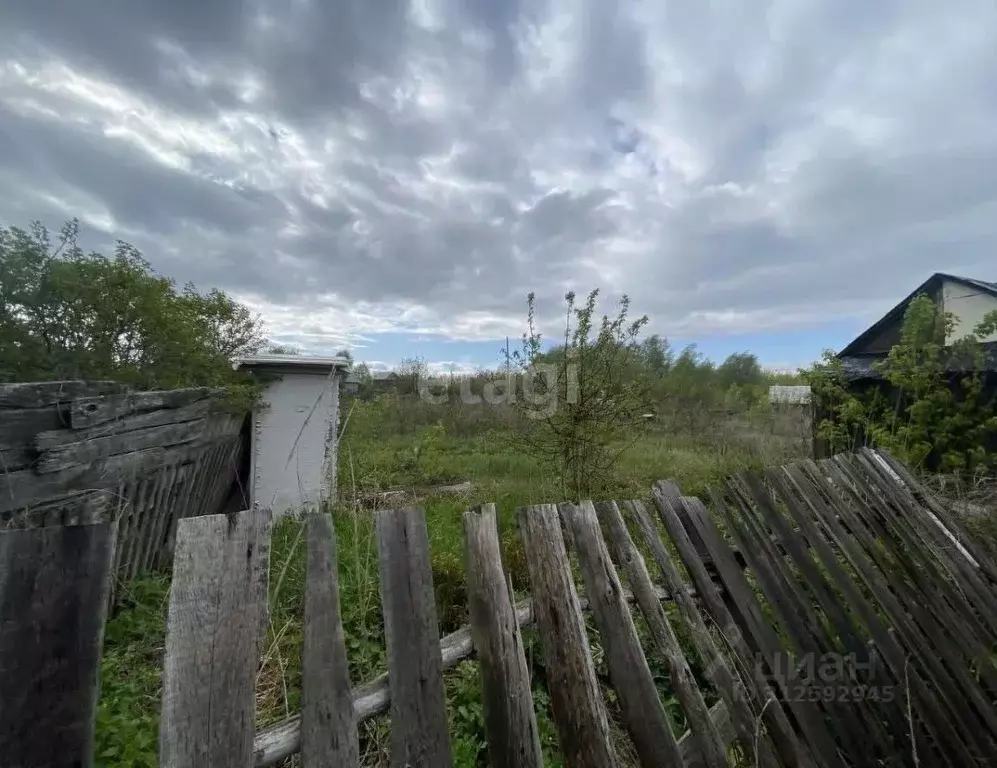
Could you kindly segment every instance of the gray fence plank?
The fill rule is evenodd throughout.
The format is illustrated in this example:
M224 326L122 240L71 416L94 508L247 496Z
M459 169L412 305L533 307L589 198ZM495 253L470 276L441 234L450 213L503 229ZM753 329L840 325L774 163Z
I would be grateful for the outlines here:
M564 542L556 506L549 504L520 508L517 513L531 584L536 621L543 641L552 710L565 763L568 768L613 768L618 764L611 744L607 717L596 677L587 636Z
M36 768L42 766L82 768L92 765L93 737L104 623L109 599L116 534L116 521L74 526L60 526L0 532L0 764L10 768Z
M667 550L646 509L641 501L630 501L623 504L630 512L662 575L665 587L673 594L680 613L684 619L705 671L728 705L728 721L740 740L743 750L752 749L756 739L756 717L749 705L748 693L735 673L737 659L732 659L735 665L728 664L726 652L717 647L679 572L678 567ZM610 543L615 543L619 551L616 555L626 570L632 584L646 579L650 585L650 576L641 556L629 534L622 513L614 501L597 507L611 533ZM789 744L784 751L787 765L795 765L803 762L788 722L767 722L769 728L776 727ZM766 734L758 743L759 763L769 768L776 763Z
M421 508L410 507L396 510L379 510L375 516L379 555L382 608L384 617L391 699L391 765L400 768L407 766L428 766L448 768L452 763L443 678L443 671L425 515Z
M160 734L160 765L164 768L244 768L253 761L256 674L265 618L270 511L256 509L234 515L215 515L183 519L178 526L173 580L170 599L164 666L163 695Z
M331 515L325 513L309 515L306 522L307 548L303 649L302 654L302 707L301 720L303 768L326 768L330 766L355 766L359 764L359 746L339 598L337 548Z
M490 765L494 768L526 768L543 765L529 676L523 646L509 585L503 571L494 503L464 512L463 521L468 582L467 589L472 636L478 656L482 682L485 724Z
M669 765L679 766L681 759L674 734L658 694L631 615L622 593L622 587L601 534L596 512L591 502L583 502L579 505L562 505L561 509L573 531L578 560L605 654L611 680L618 697L625 725L632 739L642 766L646 768ZM678 649L683 668L679 671L677 663L672 665L672 683L677 687L693 687L699 698L709 731L716 736L716 745L700 737L699 746L708 768L725 768L724 751L688 666ZM637 599L648 598L661 610L648 581L646 593L634 584ZM700 726L691 713L690 722Z

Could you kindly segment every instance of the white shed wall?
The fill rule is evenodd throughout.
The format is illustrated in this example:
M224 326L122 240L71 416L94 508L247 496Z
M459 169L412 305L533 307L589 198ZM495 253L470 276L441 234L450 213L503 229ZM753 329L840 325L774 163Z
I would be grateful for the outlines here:
M254 505L269 506L275 516L311 509L334 497L336 490L336 433L338 422L339 372L332 375L303 372L282 374L280 379L270 384L262 399L269 406L254 415L252 467L252 497Z
M977 288L950 281L945 281L942 290L944 311L953 313L957 319L953 332L947 341L951 342L964 336L975 328L989 312L997 310L997 298ZM997 332L983 339L983 341L997 341Z

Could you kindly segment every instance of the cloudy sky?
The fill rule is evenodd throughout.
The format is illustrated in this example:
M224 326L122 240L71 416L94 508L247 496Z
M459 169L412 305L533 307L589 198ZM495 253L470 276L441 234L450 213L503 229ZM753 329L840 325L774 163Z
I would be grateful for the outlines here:
M494 362L504 338L522 333L526 292L535 290L543 316L556 317L563 292L601 287L608 301L625 292L656 331L718 357L747 347L772 366L808 363L826 347L839 347L935 270L997 281L997 5L991 0L626 0L206 0L16 1L0 2L0 223L80 219L92 247L123 239L138 245L161 274L229 291L264 314L272 337L320 353L351 345L359 358L390 363L411 355L462 366Z

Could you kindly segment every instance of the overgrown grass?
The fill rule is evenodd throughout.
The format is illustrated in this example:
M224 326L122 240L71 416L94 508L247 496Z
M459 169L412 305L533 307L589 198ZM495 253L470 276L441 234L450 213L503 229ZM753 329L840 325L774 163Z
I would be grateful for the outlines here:
M450 633L466 622L465 570L463 561L461 515L468 506L486 502L496 503L505 564L518 591L526 591L528 579L515 525L515 510L524 505L567 500L559 479L515 448L501 414L489 413L489 407L432 409L417 401L401 402L391 397L347 407L349 418L339 453L340 501L332 511L338 543L341 601L352 683L366 682L387 669L372 514L377 506L398 506L399 496L386 501L378 495L389 489L417 489L403 500L426 509L441 633ZM599 498L646 498L655 479L675 479L686 493L695 495L735 471L793 459L806 450L800 425L781 416L763 412L736 416L685 413L681 429L674 424L659 424L624 452L614 479L600 491ZM98 721L98 766L156 765L158 717L168 578L156 577L127 584L120 607L107 628ZM270 615L257 684L257 722L262 728L297 712L300 706L302 621L305 569L302 525L286 518L274 527L270 551ZM446 674L450 727L456 766L485 765L485 742L479 680L474 662L464 662ZM524 632L546 765L561 765L544 680L542 648L534 631ZM383 716L362 726L363 765L386 765L390 727ZM679 733L687 726L672 694L667 666L652 652L647 656L663 699ZM434 494L426 487L469 480L469 492ZM605 687L608 680L596 631L589 631L598 672ZM628 737L613 723L621 757L630 752ZM612 716L616 701L606 686Z

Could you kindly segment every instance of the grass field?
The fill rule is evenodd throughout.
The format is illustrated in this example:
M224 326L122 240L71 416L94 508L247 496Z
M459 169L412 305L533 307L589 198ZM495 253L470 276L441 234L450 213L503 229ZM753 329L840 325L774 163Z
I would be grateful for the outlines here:
M339 502L332 511L339 544L340 586L352 680L358 685L386 669L372 521L375 507L417 504L426 508L441 633L451 632L466 622L461 514L470 505L493 501L497 506L505 563L518 590L528 583L514 522L517 506L568 500L559 478L516 447L502 413L489 406L432 406L387 395L373 402L345 402L344 427L339 453ZM770 465L798 458L808 450L806 429L797 416L763 410L740 413L682 412L655 423L623 452L613 477L601 488L597 498L646 498L653 481L673 478L687 494L700 495L705 487L740 469ZM160 673L169 582L164 575L122 585L120 608L107 626L98 719L97 765L156 766ZM296 521L282 521L273 532L270 573L270 624L257 684L258 724L263 727L298 711L301 684L300 657L304 575L302 528ZM464 662L446 675L452 741L457 766L481 765L485 751L477 669L473 662ZM548 716L541 649L532 631L525 638L534 681L534 693L546 763L559 766L554 729ZM364 725L361 734L365 766L387 765L388 722L384 716ZM676 721L676 729L685 729L681 711L672 697L666 666L648 655L663 698ZM467 492L439 494L424 489L465 481L472 485ZM617 728L621 756L629 752L628 738ZM604 680L597 635L593 633L593 651ZM380 494L391 488L410 491L386 500Z

